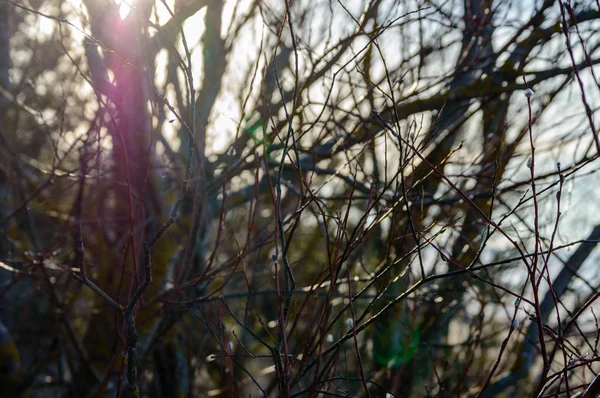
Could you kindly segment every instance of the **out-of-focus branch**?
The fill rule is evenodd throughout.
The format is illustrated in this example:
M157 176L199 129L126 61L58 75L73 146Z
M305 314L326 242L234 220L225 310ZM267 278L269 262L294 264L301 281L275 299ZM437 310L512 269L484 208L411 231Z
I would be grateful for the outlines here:
M116 102L116 88L108 79L108 74L104 60L99 53L96 44L90 39L86 38L84 44L85 51L91 74L91 78L94 89L98 90L98 92L105 95L115 102Z
M503 391L513 385L521 379L528 376L535 361L536 342L538 333L536 322L531 322L528 327L520 350L516 354L516 358L509 374L496 381L482 393L481 398L490 398L495 397ZM584 243L582 242L572 256L568 259L559 273L552 283L552 289L556 298L560 299L567 289L573 278L577 273L585 261L590 255L595 248L600 237L600 225L597 225L592 231ZM552 295L552 291L549 290L544 297L540 304L540 313L542 317L542 322L546 322L554 308L554 299Z
M0 86L6 90L9 90L9 68L11 67L10 48L10 22L11 8L7 0L1 0L0 3ZM3 116L5 108L11 103L8 99L1 95L0 96L0 124L3 120Z

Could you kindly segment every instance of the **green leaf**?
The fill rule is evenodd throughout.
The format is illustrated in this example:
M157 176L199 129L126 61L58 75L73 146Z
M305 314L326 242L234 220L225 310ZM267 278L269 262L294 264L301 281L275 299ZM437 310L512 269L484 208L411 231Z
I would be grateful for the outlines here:
M394 368L410 362L416 353L420 342L420 334L418 328L411 326L407 321L387 319L389 320L376 324L375 331L373 338L373 358L376 363L381 366L385 366L388 368Z

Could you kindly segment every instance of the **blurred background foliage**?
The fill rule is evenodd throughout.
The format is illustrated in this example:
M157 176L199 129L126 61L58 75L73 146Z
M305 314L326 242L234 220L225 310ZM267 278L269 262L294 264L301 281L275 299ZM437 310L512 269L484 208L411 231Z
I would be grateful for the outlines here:
M599 232L596 114L600 90L597 75L600 9L597 1L543 0L276 1L243 0L0 0L0 377L3 396L61 397L138 395L148 397L237 396L484 396L595 396L598 386L597 256L593 251ZM139 340L133 346L124 308L130 305ZM153 281L141 293L149 263ZM125 374L128 368L138 372L135 382ZM131 360L130 348L137 347L137 360Z

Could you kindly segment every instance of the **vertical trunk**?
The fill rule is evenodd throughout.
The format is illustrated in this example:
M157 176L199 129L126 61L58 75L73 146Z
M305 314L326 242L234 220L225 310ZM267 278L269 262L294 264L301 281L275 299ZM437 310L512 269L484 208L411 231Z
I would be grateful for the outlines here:
M494 53L491 43L494 28L491 17L492 0L464 0L464 19L465 27L460 54L455 68L456 72L448 88L448 101L432 131L430 139L436 139L443 130L451 130L428 156L430 164L439 165L447 158L459 136L460 126L466 119L471 100L452 100L453 93L456 89L469 86L484 73L490 73L494 65ZM387 346L397 347L397 357L405 361L388 364L393 371L389 373L389 384L392 388L392 392L403 396L415 391L415 386L421 385L430 378L432 354L422 343L433 343L445 336L451 317L443 316L439 304L431 303L432 308L423 310L427 317L421 321L413 319L410 308L405 304L400 306L390 315L376 325L374 340L374 349L383 342ZM397 251L406 254L418 244L407 223L400 223L399 236L405 236L398 244ZM433 197L442 181L435 175L431 175L424 179L421 186L412 186L413 194L423 191L425 197ZM410 177L410 181L418 181L431 172L430 167L423 162L415 170ZM396 283L391 293L400 294L408 284L406 275L400 282ZM423 217L413 214L412 221L416 231L421 229L419 222ZM394 271L398 275L411 262L407 259ZM418 268L418 259L411 265ZM477 236L477 231L473 230L471 235ZM456 286L460 292L464 289L460 286ZM444 299L443 306L449 303ZM462 280L454 281L460 285ZM402 340L392 342L390 339ZM443 164L439 168L443 172Z
M112 119L107 125L112 141L112 162L111 177L113 181L107 189L113 192L114 200L105 211L109 216L108 241L101 242L95 253L89 255L98 256L101 279L98 284L121 304L127 304L130 295L142 278L143 256L143 241L156 230L160 222L161 209L154 185L154 155L151 116L148 109L150 97L149 70L146 48L147 28L152 2L139 2L123 21L119 16L117 6L113 3L86 1L93 35L103 46L103 57L90 56L94 52L88 52L88 61L92 75L108 76L109 68L113 73L114 79L106 85L110 91L95 87L109 99L107 109ZM104 374L107 366L119 366L118 361L110 362L113 354L120 349L116 341L114 330L114 311L97 296L96 303L102 309L92 319L89 331L85 338L86 346L90 348L90 358L98 373ZM165 274L165 264L157 264L153 273L157 284ZM107 331L98 335L97 330ZM118 372L119 368L113 368L112 372Z
M10 58L10 9L8 0L0 0L0 87L8 92L10 84L9 80ZM2 158L0 165L0 220L4 219L6 215L8 195L7 184L8 184L7 165L5 162L5 156L1 156ZM0 144L5 150L8 138L5 128L7 123L6 116L6 112L10 103L9 99L0 93ZM7 235L2 231L0 238L0 260L4 260L9 243L5 237ZM4 271L0 275L0 286L3 285L6 279ZM3 231L6 226L2 226Z
M19 352L13 339L9 329L12 322L12 307L10 293L6 294L3 289L11 282L13 274L0 268L0 289L3 293L0 303L0 381L4 394L17 397L22 396L24 387ZM11 66L10 49L10 40L11 36L10 23L11 8L8 0L0 0L0 87L8 91L10 87L9 70ZM8 156L0 156L0 221L7 216L9 192L8 182L10 171L7 164ZM6 112L10 104L10 100L0 93L0 145L3 150L7 150L8 140L6 128L7 123ZM6 261L12 248L10 242L6 237L6 223L0 229L0 261Z

